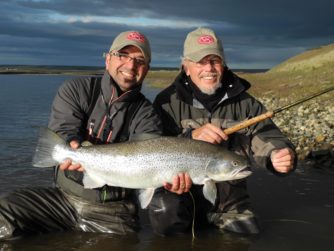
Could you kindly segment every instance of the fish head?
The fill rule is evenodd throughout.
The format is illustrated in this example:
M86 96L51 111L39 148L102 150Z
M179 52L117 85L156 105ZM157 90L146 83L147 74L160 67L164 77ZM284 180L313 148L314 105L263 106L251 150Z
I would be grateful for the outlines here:
M229 156L219 156L215 158L210 159L206 167L206 175L211 179L218 182L220 181L224 181L240 179L244 178L248 176L252 173L249 166L247 159L245 157L235 154L230 153Z

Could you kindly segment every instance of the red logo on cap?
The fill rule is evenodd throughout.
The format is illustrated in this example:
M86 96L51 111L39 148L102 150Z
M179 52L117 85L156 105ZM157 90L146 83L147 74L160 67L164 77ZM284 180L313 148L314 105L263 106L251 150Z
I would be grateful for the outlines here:
M127 39L132 40L139 41L137 42L143 43L145 42L145 38L144 35L140 34L142 33L136 32L130 32L127 37Z
M198 43L201 44L210 44L214 42L214 38L210 35L205 35L198 38Z

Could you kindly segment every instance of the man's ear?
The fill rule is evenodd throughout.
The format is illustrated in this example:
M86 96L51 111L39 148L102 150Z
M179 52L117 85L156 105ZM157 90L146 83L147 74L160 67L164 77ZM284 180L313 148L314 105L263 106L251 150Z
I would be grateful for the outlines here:
M111 59L111 55L108 53L107 55L106 53L105 62L105 67L107 71L109 68L110 63Z
M190 74L188 71L187 64L186 62L183 62L181 68L182 66L181 70L182 68L188 77Z

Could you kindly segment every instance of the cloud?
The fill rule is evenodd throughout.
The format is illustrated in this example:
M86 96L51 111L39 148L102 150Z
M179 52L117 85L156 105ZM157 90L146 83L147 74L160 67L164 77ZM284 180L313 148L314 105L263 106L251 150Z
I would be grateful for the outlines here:
M202 26L208 26L209 24L204 22L196 21L188 22L190 21L175 20L161 19L157 18L135 17L127 17L115 16L111 17L86 15L87 16L62 15L56 14L50 16L50 22L59 23L90 23L114 25L126 25L130 27L133 26L141 28L159 28L174 27L174 29L187 28L192 28Z
M251 67L264 68L271 67L290 57L307 49L334 42L332 10L334 3L330 0L318 0L316 4L302 0L271 2L260 0L247 1L235 0L180 1L172 0L167 1L129 0L118 1L94 0L11 0L0 3L0 38L2 42L0 46L0 64L20 64L20 55L25 55L24 61L43 64L100 65L104 62L100 55L109 48L113 38L119 33L125 30L139 30L148 36L151 42L153 58L152 62L153 66L178 66L182 54L183 42L187 33L197 27L202 26L213 28L222 40L225 48L226 56L230 66L237 68Z

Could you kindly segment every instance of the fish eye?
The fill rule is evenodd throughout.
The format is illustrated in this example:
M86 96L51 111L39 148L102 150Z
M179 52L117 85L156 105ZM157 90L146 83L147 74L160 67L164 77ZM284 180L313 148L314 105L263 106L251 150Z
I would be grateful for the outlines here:
M234 166L235 167L239 165L240 164L236 161L232 161L232 166Z

